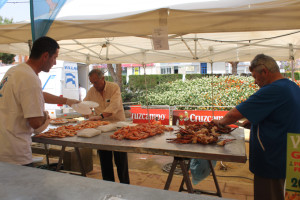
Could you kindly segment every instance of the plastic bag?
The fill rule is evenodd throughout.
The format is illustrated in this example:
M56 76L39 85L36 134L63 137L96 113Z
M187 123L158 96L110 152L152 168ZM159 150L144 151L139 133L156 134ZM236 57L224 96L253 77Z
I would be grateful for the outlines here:
M127 126L135 126L136 124L131 123L133 122L120 121L118 123L117 121L115 125L117 125L115 126L119 128Z
M87 128L85 129L80 130L77 132L77 136L82 137L93 137L97 135L101 134L101 130L99 130L92 128Z
M211 171L208 160L198 159L191 159L190 168L191 173L192 177L192 182L195 186L197 184L204 179L209 175ZM213 167L215 167L217 161L211 160Z
M127 200L121 197L123 196L119 195L109 195L111 194L107 195L101 200Z
M107 125L99 126L95 129L102 131L100 132L106 132L113 131L117 130L117 127L113 124L109 124Z

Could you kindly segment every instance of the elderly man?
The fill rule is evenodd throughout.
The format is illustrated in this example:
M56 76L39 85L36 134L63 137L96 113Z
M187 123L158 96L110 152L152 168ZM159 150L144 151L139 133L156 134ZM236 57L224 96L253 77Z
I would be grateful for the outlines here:
M284 199L284 185L286 174L286 161L287 139L287 133L300 133L300 101L300 88L293 82L283 77L280 73L279 68L276 62L273 58L263 54L259 54L254 58L249 67L256 84L261 88L246 100L231 110L220 120L213 121L220 126L229 125L244 117L248 120L244 121L244 125L251 124L249 165L250 170L254 175L254 200L266 199L279 200Z
M122 101L120 88L116 83L110 82L105 81L103 72L98 69L93 69L89 74L89 79L93 86L88 92L84 100L93 101L98 102L99 106L95 108L95 112L96 116L91 116L90 119L93 120L123 121L125 120L125 116ZM117 167L118 176L121 183L129 184L128 161L126 152L115 152L100 150L98 150L100 161L103 180L115 181L113 167L112 157L114 156L114 160Z
M56 60L59 50L59 46L57 42L51 38L47 37L41 37L34 42L29 59L26 63L23 63L9 69L3 78L0 84L0 161L21 165L32 166L31 137L34 130L44 126L49 116L44 110L44 103L63 104L68 104L70 107L73 103L77 103L80 101L60 97L45 93L42 92L41 82L37 75L42 71L49 72L52 66L56 64Z

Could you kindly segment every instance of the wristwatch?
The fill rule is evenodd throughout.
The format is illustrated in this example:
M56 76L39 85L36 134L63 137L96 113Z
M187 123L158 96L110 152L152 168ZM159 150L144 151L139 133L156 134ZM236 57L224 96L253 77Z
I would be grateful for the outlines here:
M98 115L102 117L101 119L104 119L104 115L101 113Z

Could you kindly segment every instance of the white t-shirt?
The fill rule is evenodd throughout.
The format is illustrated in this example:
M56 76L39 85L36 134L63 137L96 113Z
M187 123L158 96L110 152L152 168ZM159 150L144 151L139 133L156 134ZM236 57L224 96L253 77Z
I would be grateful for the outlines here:
M7 71L0 83L0 157L0 161L5 162L22 165L32 163L31 141L32 143L31 136L33 131L28 122L27 118L43 116L44 106L44 100L42 91L41 82L37 75L30 66L24 63L11 68Z

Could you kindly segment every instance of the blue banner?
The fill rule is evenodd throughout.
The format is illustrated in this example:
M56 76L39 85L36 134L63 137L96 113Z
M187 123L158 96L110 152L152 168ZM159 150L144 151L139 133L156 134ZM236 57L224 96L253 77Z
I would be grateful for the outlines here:
M30 12L31 20L32 40L34 41L40 37L46 35L52 23L62 7L66 1L67 0L30 0Z
M7 1L8 0L0 0L0 10L3 6Z

